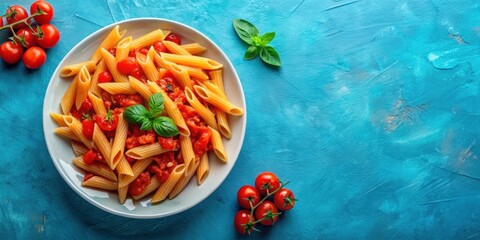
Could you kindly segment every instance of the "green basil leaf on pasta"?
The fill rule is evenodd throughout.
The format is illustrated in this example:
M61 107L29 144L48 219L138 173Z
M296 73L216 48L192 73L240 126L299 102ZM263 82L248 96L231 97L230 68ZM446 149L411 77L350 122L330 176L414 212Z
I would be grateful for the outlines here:
M152 121L149 119L146 120L142 123L141 124L140 130L142 130L143 131L152 129L153 125Z
M256 46L253 46L253 45L249 47L245 53L244 58L244 59L249 60L254 58L257 57L260 51L260 48Z
M252 40L252 36L253 37L260 35L258 30L254 25L247 21L242 19L234 19L233 23L234 27L235 30L238 36L245 42L251 45L253 44Z
M260 58L266 63L275 66L281 66L281 62L280 57L276 50L273 47L269 46L264 46L260 51Z
M171 118L160 116L162 117L155 118L153 122L153 128L155 132L159 135L163 137L171 137L176 135L179 134L178 128L177 127Z
M276 34L275 32L270 32L263 34L261 37L261 44L264 46L268 44L272 41Z
M141 124L145 121L149 121L150 115L149 111L142 105L140 104L135 104L137 105L130 106L125 109L123 113L124 118L127 122L137 124Z
M164 100L163 96L159 93L156 93L151 95L148 102L148 106L150 110L151 115L154 117L155 117L159 116L162 112L164 108Z

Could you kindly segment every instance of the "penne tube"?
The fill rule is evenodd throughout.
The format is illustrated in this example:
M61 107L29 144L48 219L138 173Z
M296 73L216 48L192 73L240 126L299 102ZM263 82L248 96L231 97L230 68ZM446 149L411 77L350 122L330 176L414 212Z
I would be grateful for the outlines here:
M157 142L154 143L145 145L142 145L128 150L125 154L129 157L139 160L140 159L144 159L164 153L170 151L161 147L161 145Z
M75 141L80 141L80 139L75 135L71 129L67 126L68 127L59 127L55 128L54 133L58 135L63 136Z
M115 169L112 162L110 157L111 151L111 146L107 138L102 131L96 122L94 125L93 137L93 141L96 147L102 155L105 160L107 164L112 170Z
M230 125L228 121L228 118L225 112L224 112L220 109L215 109L215 114L217 122L218 130L222 136L228 139L232 138L231 137L231 132ZM224 93L224 87L222 73L223 75L223 71L224 70L220 69L218 70L214 70L209 72L209 75L211 80L214 84L216 86Z
M91 80L89 92L90 92L98 96L102 95L101 94L101 90L99 86L98 85L98 78L100 74L107 70L106 64L104 60L102 58L98 64L98 65L94 73L91 78Z
M178 64L183 65L200 68L203 69L212 70L219 69L223 67L223 65L216 61L209 58L197 56L179 55L176 54L164 53L163 52L159 55L167 61L173 62Z
M68 65L64 67L60 70L60 77L70 77L78 74L82 66L87 66L86 67L89 72L93 72L97 67L96 62L94 61L85 61L87 62L83 62L75 64Z
M118 62L129 56L130 49L132 41L132 37L130 36L119 41L116 47L115 59L117 63Z
M72 163L79 168L83 169L85 171L90 172L96 175L101 176L113 181L117 181L117 178L114 172L105 164L97 162L92 162L94 163L88 164L84 163L83 158L84 157L78 157L74 159L73 158Z
M190 137L185 137L187 136L180 135L179 141L181 146L180 150L186 167L185 171L185 175L186 177L189 173L188 170L190 170L189 165L191 164L195 164L195 155L193 150L193 146Z
M118 187L118 195L120 204L124 204L125 203L128 192L128 185L123 187Z
M175 197L184 189L196 172L197 169L199 165L200 161L196 161L195 164L191 164L189 165L188 174L185 176L184 176L179 180L178 181L170 192L168 196L169 199L173 199Z
M91 92L90 93L89 91L88 96L92 104L94 110L96 114L101 115L103 116L107 114L107 110L102 99Z
M192 88L192 82L189 75L188 70L181 68L176 64L172 62L167 61L157 53L154 53L154 59L157 64L166 69L174 75L175 79L179 82L182 87L188 87Z
M76 135L80 142L82 142L88 149L92 149L93 147L92 143L85 137L82 131L82 126L81 122L72 116L67 115L63 117L65 122L72 132Z
M120 175L119 178L119 187L127 186L139 176L152 162L153 161L150 157L149 159L145 159L141 161L137 161L133 164L131 168L133 172L133 176L124 175Z
M84 145L75 141L73 141L71 142L72 148L74 152L77 157L82 156L88 151L90 150L84 146Z
M131 87L143 97L147 102L152 94L152 93L147 85L142 82L134 77L130 76L129 75L129 80Z
M164 44L164 45L169 51L170 52L174 54L185 55L193 55L176 43L171 41L165 41L165 40L161 42Z
M127 30L121 31L119 31L120 25L116 25L112 30L105 38L99 46L95 51L90 60L96 63L99 62L102 58L102 49L110 49L116 46L117 44L125 34Z
M98 176L93 176L87 180L83 182L82 181L82 186L87 187L91 187L106 190L117 190L117 183L116 181L112 181L108 179Z
M186 87L184 91L187 100L190 104L196 111L201 118L211 127L215 129L217 129L217 125L214 113L212 112L200 102L193 92L190 88Z
M199 162L196 172L197 184L200 185L205 181L208 176L209 172L209 158L207 153L204 153L200 159Z
M106 83L99 83L98 86L105 91L113 95L118 94L135 94L137 91L133 88L129 82L110 82Z
M155 81L159 79L160 74L155 65L153 61L153 56L155 53L154 47L150 47L150 48L146 56L139 53L137 53L137 61L145 74L146 75L148 80L153 81Z
M211 142L212 147L217 157L224 162L227 162L227 157L226 153L220 133L216 130L212 128L209 129L212 131Z
M209 79L209 77L202 69L198 68L194 68L189 66L179 65L177 65L181 68L187 71L191 78L199 79L203 81Z
M87 69L85 65L80 69L80 70L78 74L79 76L77 82L76 101L75 100L76 109L80 109L82 102L86 99L89 92L91 80L91 76Z
M111 54L105 49L101 49L102 56L105 61L106 65L112 76L115 82L128 82L128 78L127 76L120 73L117 68L117 63L114 56Z
M77 88L77 84L79 75L77 75L72 82L62 97L61 101L60 103L63 114L69 114L72 108L72 107L75 103Z
M196 93L204 100L225 112L231 115L238 116L239 116L243 115L243 111L241 108L237 107L234 105L229 101L207 89L207 88L196 85L194 87Z
M113 169L117 168L116 167L122 159L123 158L125 158L124 154L125 142L127 137L128 129L128 122L123 118L123 114L118 115L118 121L117 126L115 130L115 134L113 142L111 149L110 160L109 160L112 164ZM131 168L129 172L128 169L123 169L127 167L126 165L122 165L122 170L127 170L129 175L133 175L133 173L131 173Z
M135 39L131 42L131 48L134 49L138 49L151 45L156 42L164 39L164 35L162 30L161 29L157 29L140 37Z
M129 163L125 157L124 155L120 160L116 166L115 170L117 170L118 174L121 175L133 176L134 174L132 169Z
M63 115L58 113L52 112L50 112L50 116L60 127L64 127L67 126L65 122L64 123Z
M201 53L207 50L206 49L206 48L202 46L198 43L195 42L195 43L184 44L180 45L180 46L191 54L194 55Z
M186 170L185 164L180 164L175 167L170 174L166 181L162 184L160 186L152 198L151 203L156 203L162 201L166 198L173 188L178 181L180 179L184 176L185 168Z

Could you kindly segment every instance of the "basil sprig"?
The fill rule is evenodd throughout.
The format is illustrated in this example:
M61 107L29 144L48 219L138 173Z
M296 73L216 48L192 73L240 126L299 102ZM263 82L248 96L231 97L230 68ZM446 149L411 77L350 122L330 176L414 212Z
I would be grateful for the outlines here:
M127 122L140 125L140 130L148 130L153 129L159 135L163 137L169 137L177 135L179 133L178 129L172 119L161 115L164 109L164 100L163 96L159 93L155 93L150 96L148 103L148 111L144 106L140 104L133 105L126 108L123 113L123 117Z
M275 32L269 32L261 35L256 27L251 23L245 20L241 19L233 19L233 25L235 30L240 39L241 39L246 43L250 45L244 55L244 59L248 60L256 58L259 54L262 60L266 63L275 66L281 66L281 62L280 57L277 51L271 46L268 44L272 41L276 34Z

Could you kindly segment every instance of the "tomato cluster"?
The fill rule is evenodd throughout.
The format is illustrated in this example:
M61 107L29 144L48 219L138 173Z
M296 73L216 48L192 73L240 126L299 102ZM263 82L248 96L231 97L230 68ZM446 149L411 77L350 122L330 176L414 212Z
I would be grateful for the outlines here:
M8 41L3 42L0 46L0 57L5 63L14 64L22 60L25 66L30 69L36 69L42 66L45 62L47 57L44 49L48 49L54 47L58 42L60 38L60 34L58 30L54 25L50 23L54 15L54 10L51 4L42 0L38 0L30 5L30 16L25 8L19 5L9 6L5 14L0 17L0 31L9 28L12 34ZM7 25L4 26L4 17L5 17Z
M237 232L241 234L249 234L254 230L257 223L268 226L273 225L277 220L282 211L287 211L293 208L297 200L291 190L284 187L287 183L283 184L273 172L263 172L258 175L255 180L255 186L247 185L241 186L237 192L237 202L243 208L237 212L234 219L234 226Z

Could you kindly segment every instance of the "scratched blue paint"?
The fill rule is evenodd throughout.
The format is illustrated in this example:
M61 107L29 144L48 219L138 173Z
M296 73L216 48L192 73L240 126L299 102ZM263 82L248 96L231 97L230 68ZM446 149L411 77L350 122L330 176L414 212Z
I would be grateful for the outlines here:
M74 1L54 1L56 14L54 22L62 32L62 39L58 46L48 51L48 64L37 71L27 71L21 64L14 66L0 65L0 120L4 134L0 140L3 155L0 166L0 234L7 239L51 239L55 238L88 239L188 238L194 236L203 239L225 239L238 238L231 225L236 209L235 196L237 188L244 184L252 184L256 173L267 170L274 171L291 186L300 200L295 208L282 216L274 228L261 228L252 238L358 239L480 239L480 164L479 160L480 112L479 52L480 36L480 3L474 0L384 1L362 0L292 0L287 3L275 1L167 1L95 1L85 0L80 8ZM226 180L212 195L196 207L175 216L154 220L134 220L118 217L97 209L76 195L63 181L50 161L43 138L41 119L42 100L50 76L61 59L77 42L99 28L112 22L135 17L161 17L179 21L201 30L224 50L235 66L243 84L249 112L245 142L239 160ZM256 24L262 32L276 31L277 35L272 43L280 53L284 64L280 69L269 68L256 59L248 62L242 59L246 46L235 36L231 22L233 18L244 18ZM30 1L7 1L0 3L1 10L16 2L27 6Z

